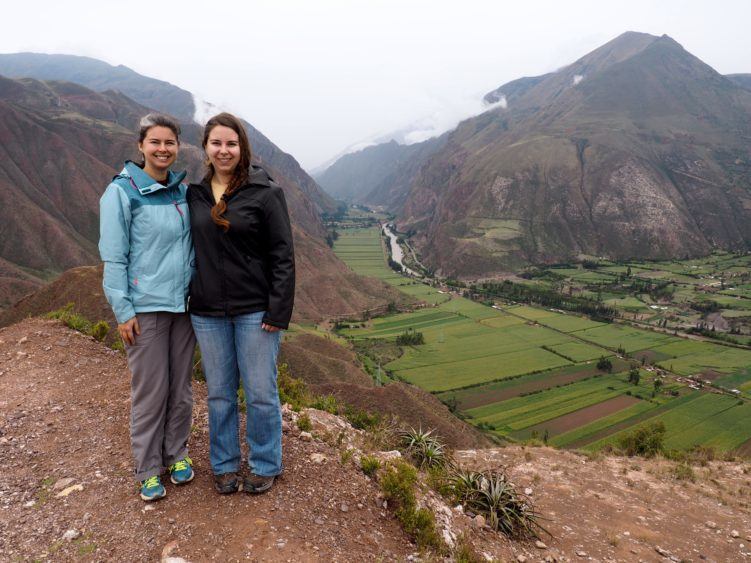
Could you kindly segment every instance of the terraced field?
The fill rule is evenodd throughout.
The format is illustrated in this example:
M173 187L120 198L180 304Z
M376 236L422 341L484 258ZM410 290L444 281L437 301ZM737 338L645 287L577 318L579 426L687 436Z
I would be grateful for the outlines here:
M409 330L421 333L425 344L403 347L402 355L383 366L389 375L422 387L465 415L469 421L499 436L518 440L545 436L553 446L596 449L617 440L620 435L647 421L662 420L667 426L667 447L686 448L701 443L723 450L743 448L751 453L751 405L742 398L751 391L751 351L707 342L690 340L621 323L603 323L551 309L499 303L492 307L444 292L391 271L386 264L378 228L343 230L333 249L356 272L380 278L430 305L412 312L396 314L344 328L339 333L349 339L383 339L392 341ZM742 397L689 389L681 376L697 376L740 391ZM643 276L666 272L673 276L685 274L705 266L666 264L641 268L632 264L631 274ZM626 266L612 265L604 272L573 272L589 281L625 274ZM628 382L627 374L631 364L644 365L638 386ZM612 374L597 369L596 363L603 356L612 361ZM624 350L630 358L619 359L614 352ZM671 372L658 377L658 369ZM659 391L653 384L660 378Z

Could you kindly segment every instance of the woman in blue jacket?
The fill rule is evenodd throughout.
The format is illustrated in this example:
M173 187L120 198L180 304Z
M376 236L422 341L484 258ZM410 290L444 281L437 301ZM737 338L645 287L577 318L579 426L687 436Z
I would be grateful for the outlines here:
M191 428L192 406L191 374L195 339L186 306L193 254L188 207L185 198L187 187L181 183L187 173L170 171L179 151L179 125L169 117L150 113L141 120L138 147L143 156L141 164L128 161L106 190L100 201L100 234L99 251L104 264L103 289L117 320L119 333L123 340L131 373L131 405L130 428L132 452L135 460L135 478L141 485L140 495L143 500L150 501L164 497L166 493L159 476L168 467L172 484L183 484L191 481L194 475L187 448Z

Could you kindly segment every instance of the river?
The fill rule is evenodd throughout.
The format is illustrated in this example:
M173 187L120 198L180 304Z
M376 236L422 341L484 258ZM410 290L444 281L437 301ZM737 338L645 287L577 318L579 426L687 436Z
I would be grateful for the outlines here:
M397 241L398 237L389 227L385 222L382 226L383 232L388 236L390 247L392 260L401 266L404 272L409 275L415 277L422 277L420 274L405 266L403 262L404 255L401 247Z

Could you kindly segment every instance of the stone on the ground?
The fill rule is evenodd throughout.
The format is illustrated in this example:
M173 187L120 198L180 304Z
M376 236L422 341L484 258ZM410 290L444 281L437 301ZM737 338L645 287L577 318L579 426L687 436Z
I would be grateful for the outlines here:
M71 541L78 538L80 536L80 532L77 530L73 529L69 529L63 534L62 539L67 541Z
M74 483L75 479L73 478L62 478L57 481L53 486L53 490L60 490L64 489Z
M301 440L306 441L312 441L313 438L311 433L307 431L302 431L299 436Z
M714 529L718 528L717 527L717 525L715 522L711 521L707 521L705 524L707 528Z
M521 554L519 555L518 555L516 559L518 563L526 563L527 559L527 557Z
M535 547L537 547L539 549L547 549L547 545L543 542L540 540L536 540L535 543Z
M482 515L477 515L473 520L473 525L478 528L482 528L485 526L486 522L485 517Z
M83 485L79 484L75 484L77 485L72 485L64 489L55 495L57 499L58 498L63 498L68 496L72 493L76 491L83 491Z
M310 455L310 461L314 463L320 464L324 463L327 459L325 455L320 453L314 453Z
M740 537L740 533L736 530L732 530L730 534L732 536L730 537L736 538Z

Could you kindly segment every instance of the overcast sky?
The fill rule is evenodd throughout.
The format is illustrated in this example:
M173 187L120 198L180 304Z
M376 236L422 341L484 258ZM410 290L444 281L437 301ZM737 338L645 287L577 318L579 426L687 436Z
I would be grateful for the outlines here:
M142 74L166 80L245 117L284 150L294 155L309 170L355 144L412 125L414 140L453 126L458 120L481 110L480 99L486 92L512 79L556 70L627 30L669 35L721 73L751 72L751 0L677 1L535 1L515 2L463 0L336 0L210 1L54 1L4 2L0 27L0 53L27 51L87 55L114 64L123 64Z

